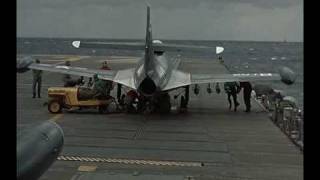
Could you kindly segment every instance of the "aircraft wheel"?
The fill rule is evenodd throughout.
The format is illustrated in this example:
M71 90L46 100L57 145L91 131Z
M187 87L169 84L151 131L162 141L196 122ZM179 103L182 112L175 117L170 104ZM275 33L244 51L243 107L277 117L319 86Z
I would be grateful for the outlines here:
M108 109L107 105L101 105L98 107L99 113L103 114L108 112Z
M181 113L185 113L187 111L187 107L186 100L184 96L181 96L180 105L179 113L180 112Z
M61 103L57 100L50 100L48 104L48 110L50 113L54 113L54 114L56 113L60 113L62 109Z
M184 101L186 101L184 96L181 96L180 104L180 108L185 108L185 106L186 102Z
M159 97L158 101L157 108L156 110L161 113L169 113L171 111L171 107L170 98L169 94L164 94L160 97Z
M170 99L168 100L164 100L164 101L161 106L161 112L165 113L169 113L171 110L171 106Z

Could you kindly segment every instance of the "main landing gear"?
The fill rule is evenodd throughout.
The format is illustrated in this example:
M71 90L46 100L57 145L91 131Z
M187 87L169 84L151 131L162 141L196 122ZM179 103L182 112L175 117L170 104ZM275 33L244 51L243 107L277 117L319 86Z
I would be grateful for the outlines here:
M188 107L189 97L189 90L190 86L189 85L184 87L185 89L185 93L184 97L183 94L180 99L180 105L179 112L182 113L186 112Z

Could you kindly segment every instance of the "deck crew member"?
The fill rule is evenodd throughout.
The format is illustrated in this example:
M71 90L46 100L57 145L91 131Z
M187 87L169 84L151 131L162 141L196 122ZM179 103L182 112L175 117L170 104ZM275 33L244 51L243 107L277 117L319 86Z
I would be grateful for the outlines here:
M137 107L136 107L133 105L137 103L136 102L139 98L139 97L138 93L134 90L131 90L127 92L127 94L124 99L124 103L126 106L126 111L129 113L133 113L137 112Z
M93 88L94 94L94 98L102 99L106 98L109 94L106 94L107 84L105 80L103 80L99 79L97 74L96 73L93 77L94 83Z
M78 98L83 100L92 99L105 99L109 96L106 95L106 84L104 80L99 79L97 74L94 74L93 77L94 85L93 83L93 88L81 87L78 90Z
M63 80L64 86L65 87L72 87L70 86L71 76L68 74L64 74L63 77L62 82ZM65 61L65 66L71 66L71 65L70 61Z
M110 92L113 88L113 82L108 80L102 80L105 81L106 91L106 95L110 95ZM107 61L104 61L101 68L99 69L104 70L111 70L111 69L108 65Z
M87 88L91 88L93 86L93 82L92 77L90 77L87 84Z
M37 85L37 90L38 98L41 98L40 94L41 90L42 73L42 70L37 70L33 69L32 72L33 70L33 82L32 86L33 92L33 98L37 97L36 96L36 87ZM36 61L36 63L40 63L39 59L36 59L35 63Z
M227 94L228 98L229 106L230 111L232 107L232 103L230 97L232 96L234 104L234 111L237 111L237 106L238 108L239 104L237 100L237 93L239 93L240 87L237 82L228 82L224 83L224 89Z
M240 87L243 88L243 97L246 107L245 113L246 112L250 112L251 110L251 99L252 85L248 82L240 82Z
M68 74L64 74L63 77L64 87L75 87L77 85L82 86L84 83L84 78L82 75L80 78L76 79L72 79L70 75ZM65 64L65 66L71 66L70 61L66 61Z

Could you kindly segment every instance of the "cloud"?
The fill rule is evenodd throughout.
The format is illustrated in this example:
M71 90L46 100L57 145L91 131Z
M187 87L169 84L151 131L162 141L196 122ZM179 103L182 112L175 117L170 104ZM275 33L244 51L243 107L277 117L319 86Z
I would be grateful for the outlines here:
M199 1L195 0L148 0L152 8L152 22L154 37L166 39L201 39L224 40L282 40L285 38L288 40L299 41L303 41L303 6L302 1L296 0L230 0L226 1L222 0L203 0ZM146 15L145 0L89 0L57 0L53 1L47 0L18 0L17 9L17 30L18 36L67 37L127 38L143 38L144 36Z
M18 0L18 6L21 5L27 8L66 8L75 7L98 6L109 6L116 7L137 6L146 5L146 1L149 4L154 8L165 8L172 9L179 8L177 9L185 8L189 8L196 7L204 3L207 7L214 8L218 8L222 5L235 4L250 4L253 6L265 8L284 8L296 5L300 5L304 2L301 0L226 0L180 0L147 0L149 1L143 0L134 0L136 1L128 0L77 0L78 1L70 0L53 0L55 1L49 0Z

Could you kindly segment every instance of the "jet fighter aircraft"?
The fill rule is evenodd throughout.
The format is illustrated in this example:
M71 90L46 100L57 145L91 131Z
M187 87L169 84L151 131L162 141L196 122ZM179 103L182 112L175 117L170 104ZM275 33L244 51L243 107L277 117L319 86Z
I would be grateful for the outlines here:
M17 69L23 69L20 71L25 71L26 67L29 69L35 69L66 74L88 77L92 77L96 73L100 79L109 80L118 84L121 91L121 86L125 86L137 91L147 100L150 102L146 104L159 105L159 104L170 107L170 98L162 98L164 97L168 97L168 92L180 88L185 88L185 96L181 98L181 105L186 106L189 98L189 86L193 84L230 82L235 81L239 82L244 81L282 80L285 84L292 84L295 80L296 77L293 71L286 67L280 70L280 73L261 73L227 74L192 74L188 72L184 72L177 69L180 62L179 58L169 61L165 53L167 51L193 51L204 52L212 51L213 47L199 46L175 45L162 43L161 41L152 39L152 31L150 19L150 7L147 5L147 19L145 43L117 43L95 42L89 42L73 41L72 44L75 48L105 48L129 50L144 50L144 55L135 67L123 70L96 70L79 67L75 67L56 65L29 63L20 63L20 67ZM218 51L222 51L220 47Z

